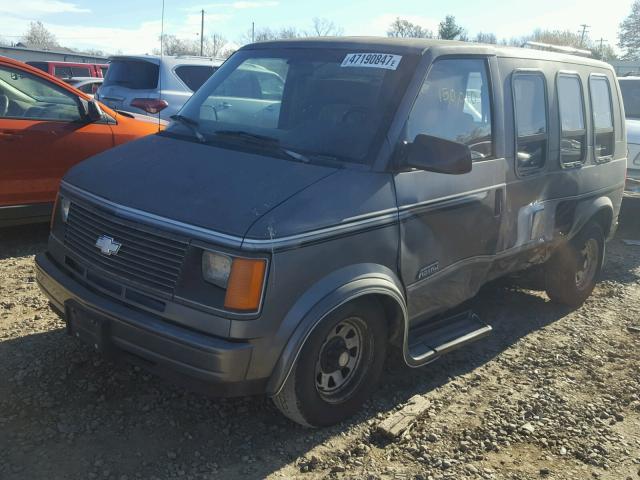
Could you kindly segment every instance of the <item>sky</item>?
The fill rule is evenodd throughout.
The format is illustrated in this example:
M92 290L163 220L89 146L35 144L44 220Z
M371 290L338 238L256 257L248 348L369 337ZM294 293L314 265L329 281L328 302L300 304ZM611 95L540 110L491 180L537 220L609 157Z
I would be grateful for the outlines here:
M465 27L471 38L479 31L495 33L499 39L523 36L537 28L569 30L579 32L581 23L589 25L588 31L592 39L604 38L612 46L616 46L618 26L631 9L632 0L532 0L526 1L474 0L449 0L436 2L431 0L224 0L218 1L196 0L165 0L164 33L199 40L200 10L205 9L205 35L216 33L223 35L230 43L238 44L254 22L257 30L261 28L278 29L290 25L302 31L311 30L313 17L327 18L342 28L345 35L385 35L389 25L398 16L437 32L438 22L448 15L454 15L458 23ZM0 0L0 38L17 43L31 21L39 20L57 36L59 43L70 48L97 49L112 53L147 54L158 48L161 25L162 0Z

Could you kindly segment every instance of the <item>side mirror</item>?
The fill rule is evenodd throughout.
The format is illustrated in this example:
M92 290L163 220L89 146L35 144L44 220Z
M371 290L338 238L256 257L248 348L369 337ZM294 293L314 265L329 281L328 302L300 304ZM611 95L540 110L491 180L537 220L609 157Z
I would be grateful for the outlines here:
M80 99L79 106L81 115L85 120L91 123L99 121L103 118L103 114L101 109L98 103L94 100L88 100Z
M465 145L460 143L433 136L420 134L416 136L413 142L407 145L407 151L404 163L407 166L427 171L446 174L464 174L472 171L472 157L470 149Z
M98 103L94 100L90 100L87 105L87 117L90 122L94 122L98 121L102 119L103 115L102 111Z

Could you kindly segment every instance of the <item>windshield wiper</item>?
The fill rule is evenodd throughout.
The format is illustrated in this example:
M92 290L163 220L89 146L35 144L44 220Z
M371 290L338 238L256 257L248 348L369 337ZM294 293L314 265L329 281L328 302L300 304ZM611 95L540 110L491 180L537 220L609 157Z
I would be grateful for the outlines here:
M310 162L309 158L302 154L286 148L280 145L279 139L272 137L253 133L241 130L217 130L213 134L222 136L238 138L256 144L262 145L266 144L270 147L276 149L280 152L295 160L306 163Z
M171 119L180 123L190 129L201 143L205 143L206 141L205 137L202 135L198 129L198 122L188 117L179 114L175 114L170 117Z
M257 134L242 130L217 130L213 133L216 135L228 136L251 140L254 140L262 142L269 142L279 144L279 140L273 137Z

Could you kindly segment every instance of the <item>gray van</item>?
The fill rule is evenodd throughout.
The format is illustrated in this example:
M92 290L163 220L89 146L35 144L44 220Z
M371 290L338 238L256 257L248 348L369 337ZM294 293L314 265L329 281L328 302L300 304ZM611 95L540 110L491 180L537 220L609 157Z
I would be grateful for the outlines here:
M74 167L62 181L47 252L36 256L38 282L56 310L64 316L69 333L110 356L130 360L164 376L200 387L215 395L268 394L286 416L304 425L319 426L336 423L356 412L376 386L387 352L398 351L408 366L419 367L456 348L489 334L492 328L471 312L446 313L476 294L485 282L515 272L529 271L553 301L577 307L590 295L603 262L605 243L614 233L623 193L627 153L623 110L617 81L610 65L589 59L540 51L421 39L346 38L268 42L242 47L196 92L165 132L112 149ZM257 77L266 71L273 73L266 81Z

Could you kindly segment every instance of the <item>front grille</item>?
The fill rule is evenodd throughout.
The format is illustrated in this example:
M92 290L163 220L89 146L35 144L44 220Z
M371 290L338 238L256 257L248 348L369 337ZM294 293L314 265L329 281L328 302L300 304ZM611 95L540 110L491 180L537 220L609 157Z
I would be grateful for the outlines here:
M135 286L151 289L169 295L174 291L188 244L187 240L124 220L107 211L71 202L65 233L65 246L89 266L117 277ZM103 255L96 246L96 241L102 235L109 236L122 245L116 255Z

